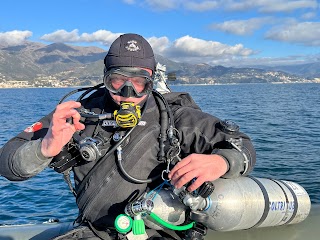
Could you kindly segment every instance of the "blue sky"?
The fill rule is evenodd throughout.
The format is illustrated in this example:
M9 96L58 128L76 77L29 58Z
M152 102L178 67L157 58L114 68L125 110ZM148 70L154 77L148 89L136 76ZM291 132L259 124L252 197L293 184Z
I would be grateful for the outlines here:
M18 45L26 41L42 42L48 44L55 42L63 42L68 44L86 46L97 46L107 50L113 40L122 33L132 32L140 34L148 40L156 53L178 62L207 63L212 65L237 66L266 64L273 65L301 63L320 60L320 32L319 3L315 0L206 0L70 0L40 1L4 0L0 4L0 45Z

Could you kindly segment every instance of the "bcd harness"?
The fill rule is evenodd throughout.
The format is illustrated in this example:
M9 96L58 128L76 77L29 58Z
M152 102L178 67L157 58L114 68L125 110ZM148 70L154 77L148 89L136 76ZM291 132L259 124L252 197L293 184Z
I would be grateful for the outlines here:
M133 109L134 111L129 111L136 106L126 103L121 105L120 110L110 113L104 113L98 114L83 108L78 110L81 116L81 121L88 119L98 124L99 120L113 118L117 121L118 125L124 124L125 131L120 132L116 144L107 151L104 148L104 139L97 137L92 138L88 137L84 138L77 132L74 134L72 139L53 160L49 166L59 173L63 174L64 178L75 197L77 196L77 192L81 192L87 181L97 168L112 154L117 150L117 162L120 170L127 179L137 184L146 183L150 183L160 177L164 178L164 174L169 172L170 165L175 164L179 161L180 145L178 132L174 126L174 117L169 105L165 98L157 91L153 89L152 93L156 101L160 114L160 122L159 151L157 157L158 163L165 163L166 167L160 175L147 179L139 179L128 174L122 164L122 144L134 129L147 108L148 100L147 100L141 114L139 109ZM70 172L74 166L78 164L80 155L86 162L96 161L96 163L79 184L78 191L76 192L70 180ZM94 91L98 91L103 84L100 84L93 87L76 89L67 94L60 100L59 105L68 97L76 93L84 91L76 101L81 101L90 93Z

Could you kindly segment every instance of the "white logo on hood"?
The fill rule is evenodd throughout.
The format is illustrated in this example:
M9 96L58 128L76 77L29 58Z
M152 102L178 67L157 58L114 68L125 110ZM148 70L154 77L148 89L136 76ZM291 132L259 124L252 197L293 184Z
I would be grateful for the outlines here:
M128 41L126 46L125 47L128 51L135 52L139 50L140 50L140 48L137 44L137 41L133 40L129 40L131 41Z

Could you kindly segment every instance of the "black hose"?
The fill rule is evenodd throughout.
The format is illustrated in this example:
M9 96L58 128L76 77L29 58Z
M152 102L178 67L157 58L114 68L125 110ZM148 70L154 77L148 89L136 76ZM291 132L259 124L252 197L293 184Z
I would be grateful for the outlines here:
M90 87L85 87L87 88L82 88L76 89L68 93L62 97L58 104L60 104L68 97L78 92L83 91L90 89L92 88Z
M122 164L122 161L118 159L118 165L120 170L122 174L132 182L134 183L141 184L146 183L150 183L154 181L160 177L162 175L160 174L154 177L146 179L139 179L132 176L127 173Z
M119 169L124 176L132 182L134 183L141 184L146 183L150 183L157 179L162 175L160 174L152 178L144 179L139 179L132 176L128 173L127 173L122 164L122 159L121 159L118 157L116 157ZM148 100L147 100L142 112L141 117L143 116L147 108ZM129 135L131 132L137 125L131 129L125 136L125 137L129 136ZM114 151L114 147L109 151ZM123 142L123 138L122 137L121 142ZM120 144L115 145L118 147L119 145Z
M165 143L167 139L167 132L169 121L168 123L168 118L167 109L164 102L162 100L159 96L155 94L154 96L159 109L160 115L160 128L159 147L158 160L159 162L163 162L166 160L165 155L166 157L165 150Z
M156 96L162 100L162 101L165 105L169 119L170 125L174 127L174 119L173 114L169 105L165 98L164 98L162 94L155 90L153 90L153 92L155 95Z
M105 84L103 83L101 83L97 85L92 87L89 87L89 89L87 89L84 93L80 95L78 99L75 101L79 101L80 102L86 95L92 91L97 89L101 87L101 86Z
M63 96L60 100L58 104L60 104L68 97L78 92L85 91L84 93L80 95L76 101L79 101L80 102L84 96L88 94L90 92L99 88L104 84L102 83L99 84L95 86L91 87L89 87L79 88L72 91Z

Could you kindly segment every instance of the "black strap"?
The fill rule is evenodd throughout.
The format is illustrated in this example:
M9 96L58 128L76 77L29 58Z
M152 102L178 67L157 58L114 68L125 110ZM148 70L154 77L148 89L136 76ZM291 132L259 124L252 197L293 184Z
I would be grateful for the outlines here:
M64 173L63 171L63 176L65 181L69 187L70 191L72 192L75 197L77 197L77 194L71 182L70 175L71 168L67 169Z
M264 211L259 221L253 226L250 228L255 228L259 226L264 222L267 217L270 210L270 200L267 192L266 189L262 183L256 178L252 176L247 176L257 183L261 190L265 200L265 204Z
M289 224L296 216L298 209L298 200L296 195L292 188L284 181L280 180L278 181L280 182L286 186L291 193L294 201L294 210L291 217L286 223L287 224ZM283 192L285 193L284 189Z

